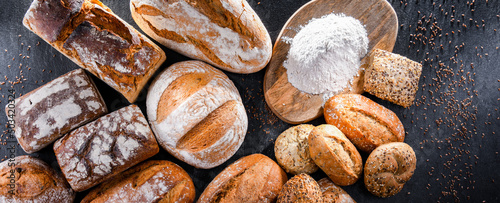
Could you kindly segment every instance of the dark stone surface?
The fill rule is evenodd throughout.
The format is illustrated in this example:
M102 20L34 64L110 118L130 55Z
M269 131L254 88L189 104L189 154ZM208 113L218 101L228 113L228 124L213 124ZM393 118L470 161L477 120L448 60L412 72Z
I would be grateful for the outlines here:
M500 143L497 137L500 132L500 114L498 110L500 102L500 49L500 1L490 0L465 1L429 0L390 0L397 14L401 25L393 52L423 63L423 72L415 106L405 109L365 93L370 98L395 112L401 119L407 132L405 141L414 148L417 156L417 168L413 177L396 196L385 199L375 197L365 189L362 179L352 186L343 187L357 202L457 202L498 202L500 176L496 169L500 168ZM0 78L0 92L1 110L8 102L9 90L14 89L16 96L24 94L69 71L79 67L21 25L22 19L31 1L1 0L0 5L0 75L8 78ZM245 141L236 154L221 166L208 170L196 169L174 158L163 150L151 159L164 159L176 162L192 176L198 196L210 181L228 165L243 156L255 153L262 153L274 159L274 141L281 132L291 126L279 120L267 107L263 97L262 83L265 70L254 74L244 75L227 73L239 90L249 117L249 126ZM305 0L283 0L263 1L249 0L250 4L262 19L274 42L284 24L295 11L309 1ZM125 98L93 76L110 110L115 110L128 104ZM118 15L138 29L131 17L128 2L106 0L102 2L107 5ZM12 139L7 139L7 117L0 116L2 135L0 149L0 159L8 158ZM33 155L41 158L59 171L51 146ZM167 54L167 60L161 70L176 62L189 59L163 47ZM145 113L145 90L136 102ZM322 117L309 123L317 125L325 122ZM325 176L321 171L312 175L317 180ZM21 79L22 83L11 85L8 81L17 81L16 77ZM26 154L18 146L15 155ZM84 192L77 195L78 200L85 196ZM368 154L362 154L364 161Z

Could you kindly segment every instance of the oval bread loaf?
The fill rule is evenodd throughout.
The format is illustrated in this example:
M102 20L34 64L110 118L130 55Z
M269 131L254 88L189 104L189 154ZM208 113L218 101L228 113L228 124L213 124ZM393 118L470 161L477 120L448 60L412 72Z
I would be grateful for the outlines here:
M280 190L287 180L287 175L273 160L266 156L261 154L254 154L241 158L230 165L214 178L210 184L206 188L199 198L198 203L215 202L274 202L276 199Z
M351 141L355 145L362 151L370 152L378 146L385 143L394 142L404 142L405 134L403 125L395 113L390 110L359 94L340 94L329 99L325 105L324 112L326 122L339 128Z
M338 186L335 185L332 181L327 178L323 178L317 182L323 194L323 199L325 203L356 203L348 193Z
M274 149L276 158L278 163L284 168L286 172L294 174L298 174L303 173L309 174L313 173L318 170L318 167L311 158L309 154L308 139L310 132L314 129L314 125L305 124L295 126L288 129L281 133L276 140Z
M148 92L146 104L149 121L160 145L175 157L193 166L206 169L215 167L223 163L235 153L243 142L247 130L248 122L246 113L238 91L230 79L222 72L201 61L186 61L174 64L160 74L153 82Z
M310 176L306 174L300 174L296 175L286 182L279 194L278 198L277 203L312 203L316 202L319 203L323 202L322 192L317 182Z
M173 1L157 0L131 0L130 5L132 17L141 29L152 38L165 46L191 58L202 60L227 71L238 73L254 73L264 68L271 58L272 50L272 44L271 39L265 27L258 16L245 0L215 0L211 1L201 0L177 0Z

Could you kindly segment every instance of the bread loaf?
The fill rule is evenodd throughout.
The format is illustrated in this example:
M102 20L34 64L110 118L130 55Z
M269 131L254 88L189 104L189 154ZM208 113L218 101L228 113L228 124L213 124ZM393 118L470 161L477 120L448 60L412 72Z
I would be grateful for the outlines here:
M58 173L43 161L26 155L12 158L0 163L0 202L18 202L16 203L42 202L72 203L75 197L75 192L70 187L62 175Z
M69 133L54 143L54 151L60 167L67 180L75 191L83 191L102 182L159 152L159 148L146 120L141 111L136 105L130 105L102 117Z
M206 169L215 167L223 163L235 153L243 142L247 130L248 122L246 113L237 89L225 74L207 64L200 61L186 61L174 64L160 74L153 82L149 90L146 103L148 119L160 145L175 157L193 166Z
M309 148L311 157L314 161L329 177L334 183L341 186L352 185L359 179L362 171L362 160L360 155L356 148L342 132L333 125L326 124L315 127L309 136Z
M279 194L278 198L277 203L322 203L323 199L321 190L317 182L313 178L306 174L300 174L296 175L286 182Z
M171 162L164 160L155 160L153 161L146 161L116 176L111 180L103 183L89 192L81 202L82 203L131 202L168 202L189 203L194 201L195 195L195 189L192 181L189 175L179 166Z
M335 185L332 181L327 178L323 178L317 182L323 194L323 199L325 203L356 203L348 193L338 186Z
M144 32L160 43L167 47L191 58L202 60L224 70L236 73L251 73L256 72L264 68L271 58L272 48L270 36L260 19L250 6L246 0L217 0L213 1L199 0L177 0L173 1L155 0L130 0L130 6L133 19Z
M311 158L309 154L308 138L310 133L315 127L312 125L306 124L302 124L290 128L285 131L279 135L275 142L274 152L278 163L284 168L287 173L297 174L304 173L309 174L313 173L318 170L318 167Z
M210 184L205 189L199 198L198 203L217 202L274 202L276 199L280 190L287 180L286 173L272 160L266 156L261 154L253 154L248 156L241 158L226 168L214 178Z
M380 197L387 197L392 196L400 192L406 182L410 180L416 167L416 155L412 148L408 144L401 142L394 142L379 146L370 154L366 161L364 171L364 182L367 189L373 194Z
M394 142L404 142L405 134L403 125L395 113L388 109L359 94L341 94L330 98L325 105L324 112L326 122L337 127L361 150L366 152L370 152L378 146L385 143Z
M92 81L83 70L77 69L57 78L15 100L15 109L10 109L8 104L5 111L8 117L12 116L15 123L15 135L21 147L28 153L32 153L40 150L53 142L60 137L72 130L107 113L107 108L100 94Z
M87 70L125 96L130 102L134 102L147 81L165 60L165 53L155 44L113 13L110 9L97 0L34 0L24 17L23 24L29 29L81 67Z

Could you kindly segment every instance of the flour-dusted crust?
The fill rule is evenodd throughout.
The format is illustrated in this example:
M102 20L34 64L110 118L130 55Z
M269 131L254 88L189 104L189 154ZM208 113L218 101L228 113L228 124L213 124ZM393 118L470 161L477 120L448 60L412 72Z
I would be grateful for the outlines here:
M249 5L246 0L217 0L213 1L191 0L176 0L172 1L156 0L130 0L130 6L133 19L144 32L163 45L191 58L202 60L227 71L238 73L251 73L256 72L264 68L271 58L272 50L272 44L269 34L258 16Z
M7 115L14 113L15 127L15 135L21 147L28 153L32 153L40 150L53 142L57 139L70 131L107 113L107 108L101 96L90 77L82 70L78 69L70 72L53 80L42 86L16 99L14 112L6 106L6 111Z
M7 160L1 163L0 164L0 202L14 202L21 203L44 202L72 203L75 197L75 192L70 187L62 175L57 172L44 162L39 159L24 155L13 158L14 162ZM15 195L9 194L9 190L13 190ZM14 185L11 185L11 180L15 181ZM13 179L9 176L14 176L14 179ZM15 166L11 165L15 162ZM14 169L14 173L10 172Z
M308 138L310 133L315 127L312 125L306 124L302 124L290 128L281 133L276 140L274 149L277 162L284 168L287 173L296 174L305 173L309 174L313 173L318 170L318 167L311 158L309 154Z
M82 191L100 183L159 152L159 147L149 126L144 116L139 108L134 104L111 113L73 131L63 137L54 144L54 150L57 160L62 171L72 188L76 191Z
M165 53L149 39L141 34L130 25L117 16L107 7L97 0L34 0L24 17L23 24L59 51L81 67L90 72L125 96L130 102L134 102L142 89L152 75L165 60Z
M317 182L310 176L306 174L300 174L293 177L284 184L282 189L279 194L278 198L277 203L322 203L323 201L322 192Z
M322 178L321 180L317 181L317 182L320 187L323 194L323 199L325 203L356 203L354 199L345 191L340 187L334 184L330 179L326 178Z
M201 61L186 61L174 64L160 74L154 81L149 89L146 102L148 119L160 145L175 157L197 168L212 168L223 163L235 153L243 142L248 127L248 119L238 91L230 79L222 72Z

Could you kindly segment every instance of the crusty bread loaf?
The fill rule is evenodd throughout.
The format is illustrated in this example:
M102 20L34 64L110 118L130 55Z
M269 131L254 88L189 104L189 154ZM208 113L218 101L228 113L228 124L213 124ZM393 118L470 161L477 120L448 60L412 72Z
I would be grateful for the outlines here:
M287 173L296 174L304 173L309 174L313 173L318 170L318 167L311 158L309 154L308 139L310 133L314 128L314 126L309 124L303 124L289 128L279 135L275 142L274 152L277 160L278 164L284 168Z
M238 91L230 79L222 72L201 61L187 61L174 64L160 74L154 81L149 90L146 103L148 119L160 145L175 157L197 168L212 168L223 163L228 159L238 150L244 139L248 124L248 119Z
M227 71L238 73L252 73L263 69L270 60L272 52L272 46L269 34L258 16L249 5L246 0L217 0L213 1L199 0L178 0L174 1L154 0L130 0L130 6L133 19L144 32L163 45L191 58L202 60Z
M324 114L327 123L334 125L340 129L359 149L366 152L370 152L378 146L385 143L394 142L404 142L405 134L403 125L395 113L390 110L359 94L341 94L333 97L328 100L324 108Z
M343 186L355 184L354 183L358 180L361 175L362 169L362 160L360 155L356 148L342 132L333 125L325 124L318 126L310 133L308 141L309 141L309 148L311 157L314 161L329 177L335 184Z
M69 133L54 143L54 150L57 160L62 171L72 188L76 191L83 191L102 182L159 152L159 148L154 136L144 116L139 108L135 105L130 105L102 117Z
M190 203L194 201L195 195L195 189L192 181L189 175L179 166L171 162L164 160L154 160L144 162L116 176L111 180L103 183L89 192L81 202L82 203L131 202L167 202Z
M300 174L296 175L286 182L279 194L278 198L277 203L322 203L323 199L321 190L317 182L313 178L306 174Z
M0 202L18 202L16 203L42 202L72 203L75 197L75 192L70 187L62 175L58 173L43 161L26 155L12 158L0 163Z
M15 109L9 109L10 104L6 106L6 111L8 117L10 114L15 122L15 135L21 147L28 153L32 153L40 150L70 131L107 113L107 108L100 94L92 81L83 70L77 69L57 78L15 100Z
M338 186L335 185L330 179L326 178L323 178L317 182L323 194L323 199L325 203L356 203L348 193Z
M198 203L219 202L274 202L276 199L280 190L287 180L286 173L275 162L265 155L259 154L253 154L248 156L241 158L229 166L216 176L212 181L205 189L199 198Z
M110 9L97 0L34 0L26 14L23 21L24 25L78 65L92 73L122 94L131 102L135 101L141 90L165 59L165 53L155 44L113 13Z
M380 197L387 197L392 196L400 192L406 182L410 180L416 167L416 155L412 148L408 144L401 142L394 142L379 146L370 154L366 161L364 171L364 182L367 189L373 194Z
M379 49L374 49L369 55L370 59L369 66L366 68L364 76L364 90L382 99L395 103L404 107L408 107L412 105L415 98L422 69L422 65L403 56Z

